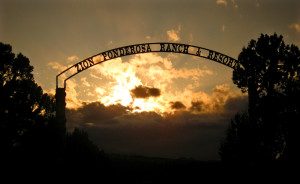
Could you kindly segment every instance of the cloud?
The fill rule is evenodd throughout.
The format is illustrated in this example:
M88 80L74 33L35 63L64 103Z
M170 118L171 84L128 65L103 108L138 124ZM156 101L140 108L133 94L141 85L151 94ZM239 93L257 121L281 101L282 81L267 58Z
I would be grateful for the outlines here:
M247 103L244 100L244 96L242 96L238 94L231 91L228 85L224 84L225 85L219 85L214 88L212 94L208 95L204 93L194 94L195 98L191 101L191 105L189 108L190 111L194 113L216 113L227 112L228 110L226 106L227 103L228 105L229 100L236 99L243 101L243 103Z
M89 87L91 86L89 82L87 82L87 78L86 77L82 77L80 80L84 86Z
M142 98L157 97L161 95L161 91L159 90L161 89L148 87L140 85L138 86L137 86L133 89L131 91L132 96L135 98Z
M225 104L224 105L224 109L225 109L227 113L232 114L238 112L236 111L242 112L247 110L248 106L248 96L244 95L240 95L242 96L232 96L228 97L228 98Z
M66 113L69 125L68 123L68 128L71 129L77 126L86 126L88 123L88 126L95 125L99 126L102 125L107 125L114 124L114 118L120 116L121 116L127 112L128 108L119 104L115 104L108 106L103 106L105 105L99 102L92 102L90 103L83 103L81 104L83 105L76 109L72 108L68 108Z
M247 96L236 95L228 90L228 86L224 85L220 85L215 88L212 95L208 97L203 94L201 99L197 95L198 101L191 102L192 104L189 109L182 101L168 101L169 108L180 109L180 111L166 112L162 114L152 111L135 112L134 109L118 104L105 105L100 102L82 103L82 106L76 109L66 109L67 123L67 129L71 130L76 127L86 130L94 142L107 153L135 154L139 155L163 157L175 158L182 157L191 157L203 160L212 160L219 159L218 152L220 141L225 137L227 128L231 118L239 111L246 110L247 106ZM212 112L206 109L216 108L219 110ZM140 89L147 89L143 85Z
M181 78L179 77L187 79L191 77L192 77L196 80L200 79L197 77L202 77L206 75L212 75L213 73L213 71L209 70L203 70L198 68L192 69L183 68L181 69L172 69L170 72L170 74L172 74L171 78Z
M68 62L73 62L79 59L77 56L71 56L67 58Z
M216 3L218 5L222 5L227 6L228 4L227 0L217 0ZM237 9L239 7L235 0L231 0L231 2L233 6L233 8Z
M47 65L51 67L52 69L56 69L57 70L62 71L68 68L69 67L61 65L59 62L49 62Z
M294 24L290 24L289 27L289 28L294 30L298 32L299 34L300 30L300 24L296 23L292 23Z
M182 102L178 101L174 102L170 102L172 110L173 109L177 109L175 110L181 109L185 109L186 107Z
M77 84L75 81L76 80L71 79L69 81L68 79L68 84L66 86L66 107L69 108L75 108L75 109L81 106L82 105L80 100L76 97L78 97L78 94L76 90Z
M65 70L71 66L72 66L72 64L67 66L65 66L59 63L60 62L53 61L55 62L49 62L47 65L47 66L53 68L51 69L59 70L57 71L61 72ZM64 81L64 79L66 79L68 74L69 77L70 75L75 73L77 71L75 70L77 69L73 68L69 70L61 75L60 75L58 79L59 79L58 83L62 85L58 85L61 86L62 86Z
M146 53L148 54L135 55L125 62L120 58L114 59L114 61L105 62L100 65L95 66L91 68L93 72L93 78L109 81L101 89L101 93L97 93L97 97L106 105L120 103L125 106L132 105L132 107L139 107L141 112L143 110L152 111L155 109L162 112L171 111L169 101L180 101L187 105L194 94L190 93L183 94L187 96L184 100L182 95L178 92L176 95L170 88L178 81L183 80L187 81L186 85L190 84L189 90L193 90L193 87L197 87L200 79L205 76L214 74L212 70L197 68L175 68L169 56L165 58L153 53ZM155 99L149 97L154 97L155 91L157 95ZM185 87L180 86L183 91ZM178 99L179 95L183 98ZM136 88L141 85L143 87ZM144 88L147 86L152 86L150 87ZM135 91L130 91L136 89Z
M218 0L215 2L219 5L222 5L227 6L227 1L225 0Z
M223 23L222 28L222 32L225 32L225 29L226 27Z
M192 105L191 106L189 109L191 110L189 111L197 112L201 112L207 110L209 106L202 101L194 101L196 102L191 102Z
M178 30L172 29L173 30L168 30L167 33L169 40L170 41L179 41L180 39L179 34L181 30L181 26L179 25L177 29Z
M234 1L236 0L232 0L232 3L234 8L238 8L238 6L236 2Z
M100 95L103 95L105 92L105 90L99 87L98 86L95 90L96 93Z

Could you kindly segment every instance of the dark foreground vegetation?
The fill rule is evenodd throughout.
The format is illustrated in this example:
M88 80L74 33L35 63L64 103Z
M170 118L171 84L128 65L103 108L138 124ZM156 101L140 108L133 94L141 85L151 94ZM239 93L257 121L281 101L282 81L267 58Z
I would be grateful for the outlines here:
M239 112L232 120L228 130L226 139L220 145L220 150L221 161L201 161L183 158L179 159L149 158L141 156L131 156L112 154L107 154L101 150L89 139L88 134L80 129L76 129L72 132L66 132L65 124L57 121L55 114L55 98L43 92L42 88L35 82L32 72L34 67L30 65L29 59L21 54L15 55L10 45L0 43L0 149L1 179L20 180L34 180L38 178L42 178L41 182L52 180L56 181L61 180L72 181L81 179L98 183L200 183L205 181L258 182L262 180L271 181L281 181L285 183L289 180L297 177L297 168L299 164L299 154L300 92L300 53L298 47L294 45L285 45L282 36L262 34L257 41L251 40L248 46L244 48L239 56L239 63L233 73L233 82L244 92L249 94L249 112Z

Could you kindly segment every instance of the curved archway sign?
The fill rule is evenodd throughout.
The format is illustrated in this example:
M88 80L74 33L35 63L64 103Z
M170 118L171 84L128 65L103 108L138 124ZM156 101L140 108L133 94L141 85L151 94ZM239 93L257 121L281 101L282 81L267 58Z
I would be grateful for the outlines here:
M138 54L154 52L168 52L179 53L189 55L196 56L208 59L225 65L231 68L235 68L236 64L236 59L233 58L219 52L204 48L187 44L159 42L160 43L146 43L126 46L113 49L97 54L77 63L70 67L65 70L56 76L56 88L58 88L58 77L64 73L68 71L74 71L71 75L64 80L64 87L66 87L66 81L72 77L89 68L96 65L106 61L120 57Z
M231 68L236 68L237 60L224 54L208 49L196 46L185 44L177 43L159 42L157 43L147 43L131 45L117 48L113 49L97 54L75 64L60 73L56 77L56 115L58 120L65 122L65 100L66 92L65 94L66 82L67 80L83 71L96 65L115 58L137 54L147 53L154 52L164 52L179 53L189 55L196 56L208 59L219 63L227 66ZM65 79L63 88L58 88L58 77L68 71L71 72L70 76Z

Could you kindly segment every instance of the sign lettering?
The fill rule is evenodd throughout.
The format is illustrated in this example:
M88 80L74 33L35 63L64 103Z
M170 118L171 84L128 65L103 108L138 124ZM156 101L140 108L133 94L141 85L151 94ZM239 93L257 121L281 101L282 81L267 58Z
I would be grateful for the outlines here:
M143 43L145 44L140 44L127 46L114 49L103 52L82 61L70 67L58 75L58 76L72 68L76 68L77 72L72 74L68 79L76 74L93 66L102 62L120 57L136 54L154 52L169 52L185 54L196 56L211 60L225 65L231 68L235 68L237 64L237 60L230 57L221 53L211 50L199 47L186 44L174 43ZM97 59L94 58L97 57Z
M232 68L235 68L236 64L235 60L234 59L230 57L214 51L209 50L209 55L208 53L207 59L209 59L220 63L228 66Z
M135 54L151 52L152 51L151 48L150 44L141 44L139 45L135 45L123 47L111 50L101 53L104 59L104 61L111 59L113 59L119 57Z
M160 52L170 52L181 53L188 54L189 45L182 44L172 43L161 43L160 46Z
M94 63L93 58L89 58L85 60L80 62L80 63L75 64L75 68L77 69L77 72L80 72L94 65Z

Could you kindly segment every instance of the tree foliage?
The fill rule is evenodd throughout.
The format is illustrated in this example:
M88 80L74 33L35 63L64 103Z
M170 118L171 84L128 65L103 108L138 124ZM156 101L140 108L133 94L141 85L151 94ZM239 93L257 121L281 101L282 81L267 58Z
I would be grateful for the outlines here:
M0 67L0 112L1 126L0 130L2 154L11 155L18 150L22 149L27 142L26 142L31 136L33 131L38 127L45 127L53 115L54 109L53 97L43 93L42 89L35 81L32 73L33 69L28 58L21 54L15 55L12 51L12 47L6 44L0 43L0 60L1 58Z
M14 170L23 168L22 173L28 168L35 167L36 171L42 169L51 169L53 165L57 170L69 170L73 169L81 172L89 166L101 165L101 169L104 170L107 162L104 156L104 151L100 152L97 146L91 141L90 141L86 132L76 129L71 133L66 134L66 126L55 119L55 102L54 97L43 92L42 88L35 82L33 74L33 69L28 58L21 54L15 55L12 51L11 45L0 43L0 151L0 162L3 167L13 167ZM93 171L99 172L100 168Z
M103 169L108 163L106 159L105 161L105 158L104 151L100 151L96 144L93 143L89 138L88 133L84 131L77 128L75 128L73 132L66 134L66 138L65 159L66 163L68 163L71 167L72 168L81 167L85 167L85 169L90 169L87 171L91 172L94 168ZM100 171L98 170L96 169L96 171ZM88 166L89 168L86 167Z
M225 140L221 145L220 154L223 160L257 162L262 162L283 159L293 159L296 145L294 141L297 137L295 132L300 116L300 52L298 47L294 45L285 45L282 35L278 36L276 33L270 36L263 33L257 40L251 40L246 48L244 47L239 55L237 67L233 72L233 82L240 88L243 93L248 92L249 98L249 112L242 115L237 114L229 127L227 136Z

